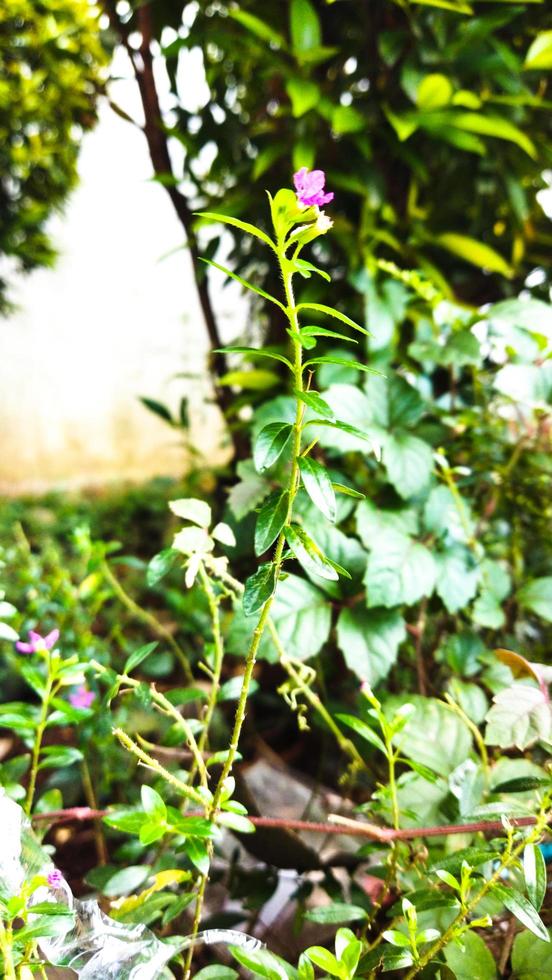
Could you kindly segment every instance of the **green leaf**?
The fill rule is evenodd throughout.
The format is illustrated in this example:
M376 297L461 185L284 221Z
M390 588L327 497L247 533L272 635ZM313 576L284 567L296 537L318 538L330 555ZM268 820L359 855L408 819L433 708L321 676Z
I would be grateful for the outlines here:
M292 108L292 113L295 118L299 118L312 108L316 106L321 96L320 90L318 86L315 82L305 79L297 78L291 78L286 84L286 90L291 102Z
M337 135L360 132L368 129L368 120L360 111L353 106L337 105L332 113L331 122L333 132Z
M299 55L319 47L322 42L322 36L320 22L315 8L309 0L291 0L290 11L290 32L292 45L295 53Z
M128 807L113 807L103 819L103 823L119 831L127 833L138 834L142 826L147 819L143 811Z
M219 813L216 818L217 824L224 826L238 833L255 833L255 827L253 823L243 815L231 812L225 811Z
M303 347L307 349L311 349L316 345L313 339L319 336L336 338L347 342L357 344L358 342L355 338L315 325L307 325L300 328L299 333L300 339Z
M181 499L169 501L169 508L174 514L184 520L192 522L202 528L208 528L211 522L211 508L205 501L195 498L181 498Z
M465 607L475 597L480 577L480 571L474 561L473 554L466 548L462 546L455 546L444 552L434 552L434 559L437 567L436 586L436 591L449 613L454 613Z
M406 627L403 619L397 611L371 610L356 607L352 609L343 609L340 614L337 626L338 645L342 652L348 668L361 680L365 680L373 687L381 680L386 677L396 660L399 646L406 639Z
M141 789L141 800L144 811L150 820L158 822L165 822L167 818L167 808L161 796L151 787L147 785L143 785Z
M313 503L330 522L335 523L336 517L336 503L335 492L326 468L310 457L298 457L298 463L304 487Z
M209 212L195 212L196 216L215 222L219 222L225 224L235 227L244 232L257 238L269 246L272 250L276 251L276 245L267 234L255 226L249 223L233 217L221 214Z
M230 946L230 950L235 959L248 970L249 970L256 976L262 977L266 980L288 980L287 973L282 964L277 957L266 949L258 949L252 950L241 947L234 946Z
M300 660L306 660L316 655L328 638L331 624L331 606L322 592L312 584L294 575L289 575L279 583L278 591L271 612L272 619L276 626L281 643L290 656Z
M243 460L237 463L236 473L241 480L231 488L228 498L228 504L236 520L240 521L260 504L270 492L270 482L256 472L253 460Z
M238 980L238 973L232 968L217 964L211 964L198 971L194 976L194 980Z
M310 278L311 273L315 273L327 281L331 283L331 276L325 271L304 259L295 259L294 263L294 267L304 278Z
M166 548L154 556L148 563L146 574L146 580L148 587L152 587L158 583L172 568L180 554L174 548Z
M140 888L151 874L151 869L146 866L128 866L112 874L103 885L101 889L102 894L109 898L113 898L130 894Z
M534 907L517 889L497 883L492 887L492 894L499 899L508 910L535 936L545 942L551 942L548 931Z
M338 581L339 575L333 564L304 530L297 525L290 525L284 529L287 544L295 557L307 572L331 581Z
M313 310L329 316L342 322L366 336L370 333L345 314L329 306L317 303L307 302L297 304L296 309L297 312L304 309Z
M302 367L306 368L312 365L325 364L332 364L345 366L349 368L353 368L369 374L379 375L382 373L375 369L358 361L337 357L333 355L323 355L307 360Z
M527 70L539 69L544 70L552 69L552 30L548 30L539 33L530 46L525 59L524 68Z
M270 44L273 43L284 49L288 46L284 37L274 28L256 16L248 12L238 9L230 9L227 14L238 22L253 34L262 40Z
M398 432L394 434L386 434L382 440L383 448L383 460L389 481L403 499L415 496L425 489L433 471L433 453L431 447L424 441L406 432Z
M263 357L279 361L287 366L291 370L293 370L291 362L283 355L268 349L264 349L242 346L230 346L216 349L212 353L237 354L244 354L251 358L259 357Z
M469 930L462 934L461 943L452 941L446 945L443 952L447 964L457 980L494 980L497 974L497 970L494 958L480 935Z
M207 876L209 873L210 862L207 847L200 839L189 837L184 844L184 850L191 862L203 876Z
M544 858L541 849L536 844L527 844L523 853L523 871L526 889L529 900L537 912L541 909L547 890L547 870Z
M77 748L68 746L47 746L41 750L39 770L54 768L64 769L78 762L81 762L83 758L82 752Z
M332 409L317 391L300 391L294 388L294 393L297 398L316 413L324 418L334 421L334 413Z
M500 254L493 248L468 236L452 233L445 233L438 236L436 241L441 247L477 267L501 274L507 278L511 278L513 274L512 268Z
M433 556L426 547L400 532L388 529L372 543L364 581L367 588L367 603L369 608L381 606L389 608L405 603L410 605L425 596L431 595L435 586L437 570Z
M404 728L394 739L394 743L399 746L402 754L426 766L436 773L446 777L469 756L472 746L472 735L465 723L444 704L437 699L415 695L408 697L408 703L414 705L414 710L408 717ZM394 696L385 703L386 714L399 709L404 702L404 698L398 698ZM439 867L444 866L440 860Z
M361 500L365 499L365 494L355 489L339 483L333 481L332 485L335 491L351 497L357 499Z
M538 615L547 622L552 622L552 576L534 579L528 582L517 592L517 600L522 607Z
M262 472L272 466L277 460L285 448L292 433L293 427L290 423L284 422L273 422L265 426L260 431L255 441L254 450L254 463L257 471Z
M212 260L200 256L201 261L223 273L239 283L245 288L251 290L265 299L278 306L280 309L285 310L284 305L277 299L269 294L261 288L254 285L241 277L226 267L219 264Z
M550 940L552 930L549 929L549 942L537 938L529 931L521 931L516 937L513 944L511 960L512 970L512 980L552 980L552 944Z
M278 375L271 371L259 369L254 369L250 370L236 370L230 371L223 375L218 380L219 386L238 386L246 390L257 390L261 391L275 386L279 380Z
M495 137L512 142L517 145L533 159L537 159L537 152L534 144L525 133L507 119L499 116L490 116L473 112L455 113L450 122L456 127L473 133Z
M410 947L410 941L408 936L396 930L385 930L382 934L383 938L392 945L397 947L408 948Z
M275 567L273 563L265 563L260 566L257 571L246 580L243 598L243 608L246 616L252 615L263 607L266 602L274 593L276 585L275 572Z
M174 425L174 421L170 412L164 404L148 397L140 396L139 399L144 406L163 420L167 422L171 425Z
M339 924L366 920L368 915L365 909L359 906L350 904L334 902L328 905L307 910L304 916L306 920L320 924Z
M334 955L323 947L319 946L313 946L305 949L305 955L317 966L325 973L334 976L341 978L344 974L343 966L337 961Z
M375 747L385 755L387 754L387 750L380 736L366 723L360 719L352 715L340 713L336 715L337 719L348 726L360 736Z
M416 99L418 106L421 110L431 110L441 108L450 102L453 94L453 87L450 81L444 74L434 73L425 76L418 87L416 94Z
M158 646L158 642L156 641L143 646L142 646L131 654L125 663L123 673L128 675L132 670L146 659Z
M284 525L287 516L289 495L287 491L273 495L266 501L258 514L255 531L255 553L260 556L269 548L279 535Z
M538 687L517 682L493 696L493 704L486 718L487 724L485 738L486 744L509 748L515 745L520 751L542 738L548 740L552 735L552 708L543 691Z

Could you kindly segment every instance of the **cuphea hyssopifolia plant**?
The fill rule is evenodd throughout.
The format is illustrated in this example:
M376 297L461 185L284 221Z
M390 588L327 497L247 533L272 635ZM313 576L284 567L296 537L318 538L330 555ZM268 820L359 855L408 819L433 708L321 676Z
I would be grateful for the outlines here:
M17 641L15 645L16 669L38 698L38 704L25 702L6 702L0 706L0 724L18 734L30 751L12 759L2 768L6 769L4 783L15 799L25 795L24 807L27 814L31 813L35 801L37 778L40 771L65 768L78 762L86 770L83 753L74 745L44 745L44 737L47 729L61 726L82 725L92 714L91 708L96 694L86 686L85 677L89 665L74 655L64 658L56 646L60 634L58 629L54 629L45 636L31 630L27 641ZM60 803L60 794L55 792L47 798L50 805ZM17 782L28 772L26 795ZM67 697L60 696L66 689L70 689Z
M191 767L176 774L161 763L145 740L136 741L120 728L114 730L119 742L184 802L181 810L167 804L153 787L143 786L141 810L112 811L106 822L116 829L138 833L143 846L170 837L174 850L183 852L199 873L192 934L198 931L215 838L221 825L243 833L254 829L243 806L233 798L235 786L231 773L236 759L255 662L266 629L290 680L285 692L289 702L297 706L300 695L321 716L356 769L367 766L356 746L346 738L311 686L313 672L287 655L271 613L279 583L285 583L287 563L296 560L309 575L332 584L350 574L330 557L297 520L294 508L300 487L323 516L335 522L338 492L349 493L349 488L333 481L326 467L311 455L321 428L336 430L370 443L373 435L345 421L312 386L312 368L329 364L341 366L342 357L305 355L322 338L352 339L335 330L300 322L311 311L340 321L355 331L365 332L345 314L324 304L295 300L293 278L326 274L300 256L303 246L329 231L331 223L318 206L327 201L320 172L296 175L296 194L285 188L269 199L275 238L236 218L204 212L202 218L229 224L261 240L277 259L283 283L284 301L265 293L215 262L209 263L279 307L290 344L289 357L276 350L229 347L224 352L279 359L291 374L294 400L294 418L270 421L259 430L253 446L256 471L269 475L273 487L257 513L255 548L258 557L273 553L243 585L230 573L228 559L216 553L220 545L232 549L236 540L227 524L213 524L210 506L192 497L171 502L171 510L187 524L176 535L171 549L154 558L150 566L150 582L164 574L175 560L184 556L185 584L191 588L196 582L205 594L212 621L213 638L199 667L211 682L201 719L187 719L179 709L190 697L185 691L167 696L149 687L150 704L169 721L171 743L186 742ZM440 865L436 869L447 874L432 878L423 895L424 906L453 910L449 922L438 930L426 928L418 922L418 905L409 898L398 908L392 927L379 935L370 952L371 969L396 962L415 973L482 918L472 918L482 897L499 887L503 870L514 867L520 853L538 839L545 824L548 798L542 798L537 825L526 838L508 824L506 839L480 848L491 872L482 880L472 848L458 863L460 878ZM424 730L424 710L437 711L436 702L418 698L410 711L399 705L383 707L367 686L367 723L349 714L338 718L385 756L389 782L375 796L371 808L399 831L404 774L397 778L396 765L413 769L408 775L421 778L428 786L440 782L435 773L452 771L448 758L419 762L407 741L413 738L412 725ZM250 637L228 748L210 754L210 726L220 694L224 650L221 603L241 604L250 625ZM367 929L391 894L410 893L420 875L397 840L389 837L384 887L370 914L359 909ZM453 727L461 762L467 760L474 737L480 750L484 780L488 775L488 757L478 730L459 706L439 704L438 725ZM132 690L143 692L144 685L129 675L150 654L151 644L130 656L123 674L117 675L96 663L95 667L111 684L108 698ZM543 927L534 902L510 891L503 903L543 938ZM354 975L357 961L355 945L348 968L326 951L324 968L333 976ZM302 960L302 975L309 976L308 962L322 966L319 953ZM341 954L351 939L341 934L339 944ZM358 371L370 371L363 363L347 360ZM450 791L443 779L438 789L444 799ZM210 776L214 763L221 769L214 783ZM459 895L442 895L447 886Z
M47 874L30 874L14 895L13 883L0 877L0 969L5 980L25 980L35 976L46 977L44 960L37 948L37 940L62 935L68 930L73 914L65 900L65 884L60 872L55 869Z

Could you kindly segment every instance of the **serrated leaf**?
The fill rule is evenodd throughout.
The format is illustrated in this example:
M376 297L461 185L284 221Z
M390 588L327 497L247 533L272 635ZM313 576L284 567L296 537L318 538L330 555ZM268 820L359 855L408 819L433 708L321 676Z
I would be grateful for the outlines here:
M403 499L407 499L418 494L425 489L429 482L434 466L432 449L425 441L406 432L398 432L385 435L383 439L383 460L389 481Z
M246 580L243 598L243 608L246 616L252 615L263 607L266 602L274 593L276 585L275 572L275 567L273 563L265 563L259 567L257 571Z
M284 529L285 538L290 549L295 557L306 571L310 573L331 581L337 581L340 576L329 559L323 554L321 550L307 533L297 525L290 525Z
M266 501L258 514L255 531L255 553L260 556L271 546L281 532L287 518L289 494L285 491L271 497Z
M541 738L548 739L552 736L552 708L544 693L540 687L535 687L519 682L497 693L493 698L493 704L486 717L487 725L485 735L485 743L506 748L517 746L521 751Z
M288 358L283 355L271 350L242 346L231 346L215 349L212 353L237 354L244 354L251 358L259 357L273 359L285 364L291 370L293 370L292 365Z
M399 646L406 639L406 629L404 620L396 610L366 609L356 607L352 609L342 609L337 624L338 645L342 652L347 666L360 680L365 680L373 687L387 675L396 660Z
M256 469L260 472L270 468L277 460L285 448L292 433L293 427L290 423L284 422L272 422L262 428L255 441L254 450L254 462Z
M326 468L310 457L299 457L298 464L304 486L311 500L318 509L331 523L335 523L336 517L336 503L335 492Z
M422 597L431 595L435 585L437 569L432 554L425 546L400 532L389 529L372 542L372 549L369 556L364 581L367 588L367 604L369 608L381 606L391 608L404 603L411 605Z
M321 355L304 362L304 368L314 365L325 364L334 364L356 369L368 374L381 375L381 372L367 365L355 360L351 360L331 355Z

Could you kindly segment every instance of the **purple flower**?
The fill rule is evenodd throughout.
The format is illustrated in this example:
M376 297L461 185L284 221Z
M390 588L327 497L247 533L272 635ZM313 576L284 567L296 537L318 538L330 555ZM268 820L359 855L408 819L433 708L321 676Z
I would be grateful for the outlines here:
M60 633L59 629L53 629L50 633L43 637L38 633L32 630L28 632L29 643L18 641L15 645L19 653L30 654L51 650L59 638Z
M76 708L89 708L97 696L94 692L89 690L84 685L77 688L74 692L69 695L69 701L72 706Z
M324 171L320 170L309 171L305 166L295 173L293 178L298 200L302 204L306 206L322 206L332 201L334 197L334 192L324 193L325 177Z
M55 869L49 873L47 877L47 881L49 886L54 889L58 889L62 887L64 880L62 873L57 869Z

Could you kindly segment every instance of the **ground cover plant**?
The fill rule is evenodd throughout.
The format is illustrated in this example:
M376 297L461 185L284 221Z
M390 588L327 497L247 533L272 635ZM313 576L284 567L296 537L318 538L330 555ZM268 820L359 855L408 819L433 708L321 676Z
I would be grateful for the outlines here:
M173 974L231 979L244 970L266 978L367 977L398 970L403 976L541 977L550 965L544 838L550 814L551 670L546 664L550 607L548 478L550 306L525 296L480 309L454 303L428 275L385 262L400 310L372 357L366 328L332 303L332 284L317 246L332 234L333 190L326 190L323 172L302 167L288 186L268 198L271 233L232 215L202 213L201 220L229 226L261 243L278 270L279 290L274 295L222 266L222 270L277 309L282 335L274 346L226 348L225 357L282 364L287 392L254 407L251 423L252 459L242 459L226 499L214 484L206 500L199 484L169 497L168 546L135 558L76 521L70 563L62 540L34 549L23 524L5 547L2 602L4 674L10 693L0 708L7 743L0 776L62 868L63 876L45 863L13 892L0 876L0 944L6 977L19 978L41 969L45 948L54 956L73 917L60 891L66 877L77 891L94 888L112 921L154 928ZM272 786L307 786L300 813L290 814ZM295 873L276 927L266 920L290 869ZM252 777L263 751L268 809L258 803L264 786ZM313 276L325 283L329 303L310 293ZM229 385L249 391L240 366ZM289 756L282 783L273 757ZM242 945L243 933L257 935L266 946ZM89 866L79 864L87 840Z

